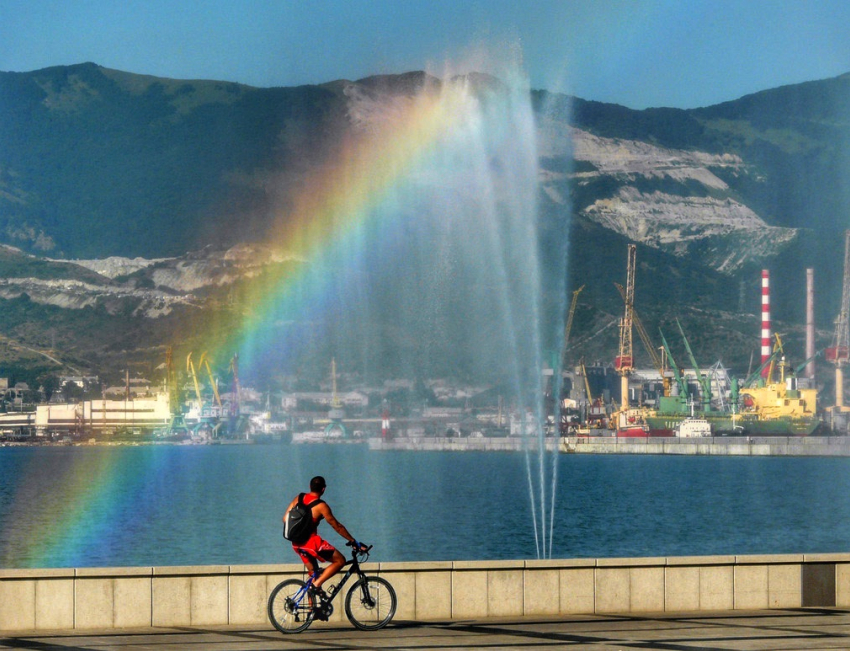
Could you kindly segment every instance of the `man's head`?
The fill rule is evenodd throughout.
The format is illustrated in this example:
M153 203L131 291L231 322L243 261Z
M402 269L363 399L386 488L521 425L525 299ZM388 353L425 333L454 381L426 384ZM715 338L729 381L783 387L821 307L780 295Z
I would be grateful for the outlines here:
M320 476L316 476L311 479L310 484L310 489L313 493L320 494L325 490L326 484L324 477Z

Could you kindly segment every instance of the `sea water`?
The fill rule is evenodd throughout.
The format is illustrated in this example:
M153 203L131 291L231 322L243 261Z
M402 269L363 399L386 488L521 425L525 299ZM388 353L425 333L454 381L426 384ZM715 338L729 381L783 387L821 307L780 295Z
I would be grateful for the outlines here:
M536 557L524 458L522 453L377 451L356 445L266 445L77 447L25 447L0 449L0 566L7 568L285 563L298 561L282 534L281 516L290 501L317 473L327 477L325 498L336 516L357 539L375 546L372 560L397 561L530 559ZM850 541L850 458L823 458L608 455L561 455L558 459L553 558L844 552ZM336 545L343 541L325 522L319 532Z

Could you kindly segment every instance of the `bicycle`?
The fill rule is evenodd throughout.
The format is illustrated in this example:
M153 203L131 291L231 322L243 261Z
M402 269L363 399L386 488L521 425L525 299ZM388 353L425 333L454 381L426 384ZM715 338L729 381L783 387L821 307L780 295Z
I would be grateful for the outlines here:
M332 603L352 575L356 575L358 579L347 593L345 601L345 613L350 622L358 629L368 631L380 630L391 621L396 611L397 597L392 585L381 577L366 575L359 565L369 558L370 546L362 549L352 548L352 558L342 567L350 567L337 585L328 587L326 599L311 589L318 573L311 574L306 582L298 579L289 579L282 582L273 589L268 600L268 616L275 628L283 634L305 631L315 619L328 620L333 612ZM347 546L354 547L350 542Z

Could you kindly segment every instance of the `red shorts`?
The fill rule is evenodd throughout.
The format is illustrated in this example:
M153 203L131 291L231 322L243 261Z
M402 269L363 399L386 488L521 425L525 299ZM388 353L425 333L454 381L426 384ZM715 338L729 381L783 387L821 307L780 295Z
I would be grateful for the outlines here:
M316 561L330 562L336 549L329 543L321 538L317 533L313 533L307 541L300 545L293 544L293 549L300 557L305 564L310 565L314 565Z

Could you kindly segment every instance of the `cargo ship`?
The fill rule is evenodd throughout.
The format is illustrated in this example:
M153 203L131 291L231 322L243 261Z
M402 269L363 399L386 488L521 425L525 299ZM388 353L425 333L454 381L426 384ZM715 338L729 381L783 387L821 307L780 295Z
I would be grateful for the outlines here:
M701 373L681 325L677 322L685 347L696 373L702 402L700 411L689 398L687 385L662 332L662 342L673 372L676 388L675 394L659 397L656 409L645 414L650 436L674 436L680 431L682 423L691 417L707 421L713 435L730 436L810 436L817 430L821 423L817 413L817 388L799 388L797 376L788 371L780 339L777 334L775 350L757 371L744 381L741 389L736 379L730 381L729 401L723 401L723 408L717 410L713 405L710 379ZM774 370L778 370L775 381Z
M808 436L813 434L821 423L816 413L817 389L798 389L796 377L782 377L778 382L739 390L733 385L730 410L705 410L696 414L708 422L714 435L753 436ZM679 396L659 397L658 408L647 413L645 417L650 436L672 436L683 421L691 416L691 409Z

